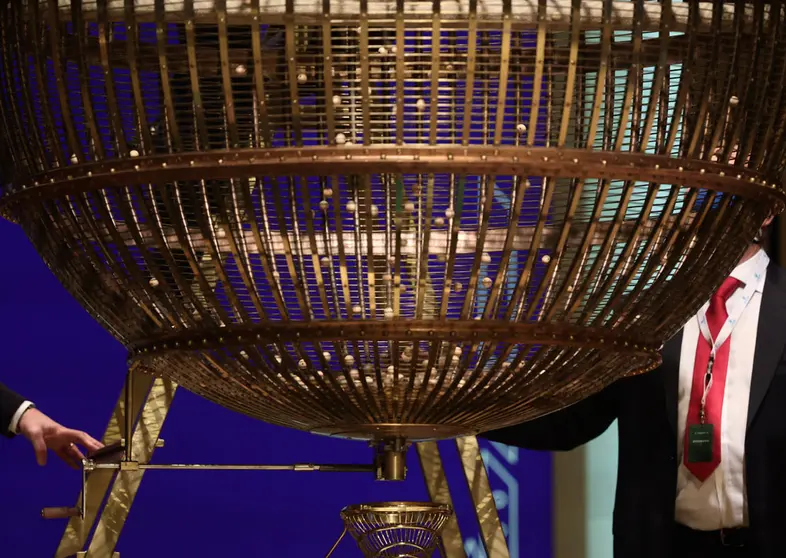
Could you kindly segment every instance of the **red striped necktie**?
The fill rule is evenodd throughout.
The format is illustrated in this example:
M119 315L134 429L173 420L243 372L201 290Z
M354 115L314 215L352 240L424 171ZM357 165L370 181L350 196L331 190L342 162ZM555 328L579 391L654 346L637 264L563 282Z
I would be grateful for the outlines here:
M701 401L704 393L711 353L711 344L700 332L696 352L689 408L686 423L683 460L688 470L699 480L704 481L715 471L721 460L721 420L731 342L731 335L717 348L711 372L712 376L712 384L705 403L705 424L713 426L712 447L712 460L702 462L690 462L688 458L689 454L689 432L692 425L702 424L700 415ZM717 338L728 317L726 303L730 296L744 284L736 278L728 277L712 297L706 315L707 324L713 340Z

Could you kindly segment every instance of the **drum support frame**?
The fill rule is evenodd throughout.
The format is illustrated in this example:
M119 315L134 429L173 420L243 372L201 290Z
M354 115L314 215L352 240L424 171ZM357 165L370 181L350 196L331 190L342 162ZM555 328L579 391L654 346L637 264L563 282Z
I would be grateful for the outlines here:
M97 456L83 461L82 488L74 508L45 508L41 515L48 519L67 518L68 522L54 558L120 558L115 549L142 480L147 470L229 470L355 472L379 473L376 465L312 464L270 465L150 464L153 452L165 444L160 434L178 388L174 382L138 372L138 368L133 365L129 368L126 381L102 439L107 448ZM509 553L477 438L473 436L452 440L459 454L488 558L509 558ZM417 443L417 452L430 498L433 502L452 504L449 484L443 464L443 451L436 442ZM446 558L465 558L463 539L455 515L442 533Z

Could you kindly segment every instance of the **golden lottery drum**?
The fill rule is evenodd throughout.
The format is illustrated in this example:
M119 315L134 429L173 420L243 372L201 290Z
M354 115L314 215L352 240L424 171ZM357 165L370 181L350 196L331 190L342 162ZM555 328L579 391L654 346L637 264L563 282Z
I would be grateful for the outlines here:
M781 2L467 1L76 1L28 0L0 5L0 210L20 226L63 285L129 350L132 360L223 406L268 422L325 434L367 439L452 437L509 425L565 407L622 377L656 367L659 347L691 317L728 274L767 216L781 211L786 129L786 14Z

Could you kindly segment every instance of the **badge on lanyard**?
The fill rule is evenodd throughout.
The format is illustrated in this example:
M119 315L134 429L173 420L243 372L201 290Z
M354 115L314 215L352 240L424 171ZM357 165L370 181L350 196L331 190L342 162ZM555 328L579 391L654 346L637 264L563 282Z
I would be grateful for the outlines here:
M689 425L688 430L688 463L698 463L711 462L713 459L713 449L714 425L705 423L706 417L705 410L706 398L712 385L712 374L714 363L714 349L710 356L704 380L704 393L701 401L701 405L699 414L700 424Z
M713 447L714 425L705 423L704 409L707 396L712 386L712 371L717 350L727 341L747 305L750 301L769 263L769 258L761 249L756 257L754 279L744 289L740 300L730 312L726 322L718 333L717 338L713 339L706 318L706 311L700 311L698 317L700 332L711 347L711 351L704 383L704 392L701 400L700 423L688 426L688 462L693 463L711 462L713 458Z
M696 424L689 426L688 439L688 463L695 463L711 462L713 457L713 447L714 425L710 424Z

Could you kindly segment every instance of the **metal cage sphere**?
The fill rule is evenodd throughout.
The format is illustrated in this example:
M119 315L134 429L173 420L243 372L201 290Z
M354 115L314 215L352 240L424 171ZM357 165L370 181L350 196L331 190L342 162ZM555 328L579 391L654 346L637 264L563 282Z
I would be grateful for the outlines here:
M327 434L364 438L456 436L516 423L564 407L624 376L657 366L659 346L685 323L726 276L765 220L784 206L780 183L786 146L786 15L783 2L740 2L577 0L341 0L180 0L24 0L0 3L0 149L2 153L1 211L24 228L35 247L69 291L147 367L218 403L269 422Z

